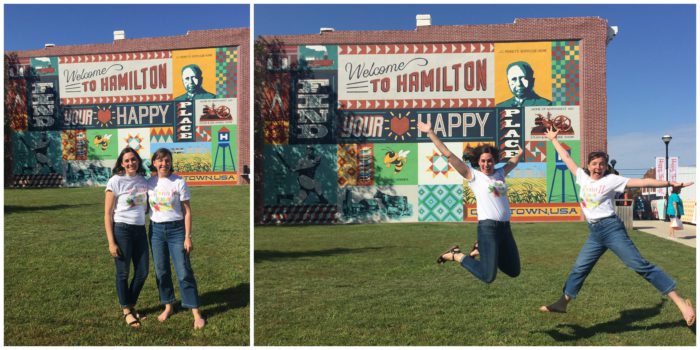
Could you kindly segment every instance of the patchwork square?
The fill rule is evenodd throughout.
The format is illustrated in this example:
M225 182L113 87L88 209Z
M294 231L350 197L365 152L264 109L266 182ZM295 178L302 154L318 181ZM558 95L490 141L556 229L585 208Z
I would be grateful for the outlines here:
M462 185L420 185L418 188L419 210L418 211L419 221L424 222L459 222L463 221L463 206L462 202L463 190Z
M238 62L238 47L230 47L226 48L216 48L216 94L217 98L233 98L237 97L238 74L237 70Z

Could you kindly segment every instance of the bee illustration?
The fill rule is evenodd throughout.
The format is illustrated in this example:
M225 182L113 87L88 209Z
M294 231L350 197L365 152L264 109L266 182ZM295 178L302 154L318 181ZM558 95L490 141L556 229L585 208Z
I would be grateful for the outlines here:
M93 141L95 145L95 146L99 146L103 151L106 151L109 145L112 134L106 134L104 135L96 135Z
M387 168L391 167L391 165L394 165L394 174L400 173L407 160L407 156L410 152L410 150L399 150L398 154L391 150L388 150L385 155L384 162Z

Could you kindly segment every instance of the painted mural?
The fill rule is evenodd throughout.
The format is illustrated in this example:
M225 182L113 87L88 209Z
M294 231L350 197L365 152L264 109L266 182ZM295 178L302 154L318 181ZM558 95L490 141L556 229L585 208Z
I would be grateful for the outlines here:
M238 47L47 57L32 57L11 72L10 83L25 94L11 95L14 105L27 112L18 114L11 119L14 175L60 174L65 186L105 186L121 149L128 145L137 150L148 167L152 151L164 146L173 152L176 172L187 179L190 185L232 185L238 183L239 163L237 158L238 132Z
M524 152L520 164L507 178L513 221L581 220L577 191L573 178L544 136L544 130L551 125L559 127L562 142L576 161L580 160L581 127L578 41L543 42L398 44L374 45L310 45L286 46L266 58L270 81L262 82L264 102L261 109L265 147L264 186L265 221L272 223L459 222L476 220L475 200L467 184L415 124L430 121L435 132L455 154L463 154L467 148L483 144L495 145L500 149L502 164L515 155L520 147Z

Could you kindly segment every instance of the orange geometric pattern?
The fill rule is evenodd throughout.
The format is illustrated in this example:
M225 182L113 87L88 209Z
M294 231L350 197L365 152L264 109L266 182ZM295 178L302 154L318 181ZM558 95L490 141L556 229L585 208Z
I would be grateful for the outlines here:
M347 55L389 54L434 54L457 53L469 53L494 52L494 43L449 43L447 44L400 44L378 45L338 45L338 54Z
M369 110L384 109L427 108L487 108L496 106L493 98L471 98L469 99L416 99L394 100L338 100L338 109L345 110L360 110L371 109Z

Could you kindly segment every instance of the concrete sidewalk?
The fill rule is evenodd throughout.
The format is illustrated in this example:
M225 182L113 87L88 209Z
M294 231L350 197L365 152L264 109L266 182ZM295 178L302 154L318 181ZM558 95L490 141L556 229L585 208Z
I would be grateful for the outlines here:
M696 247L696 226L691 224L684 223L684 229L675 232L676 240L669 238L669 229L670 223L659 220L633 220L633 226L634 229L642 232L649 233L662 238L674 241L678 243L693 247Z

